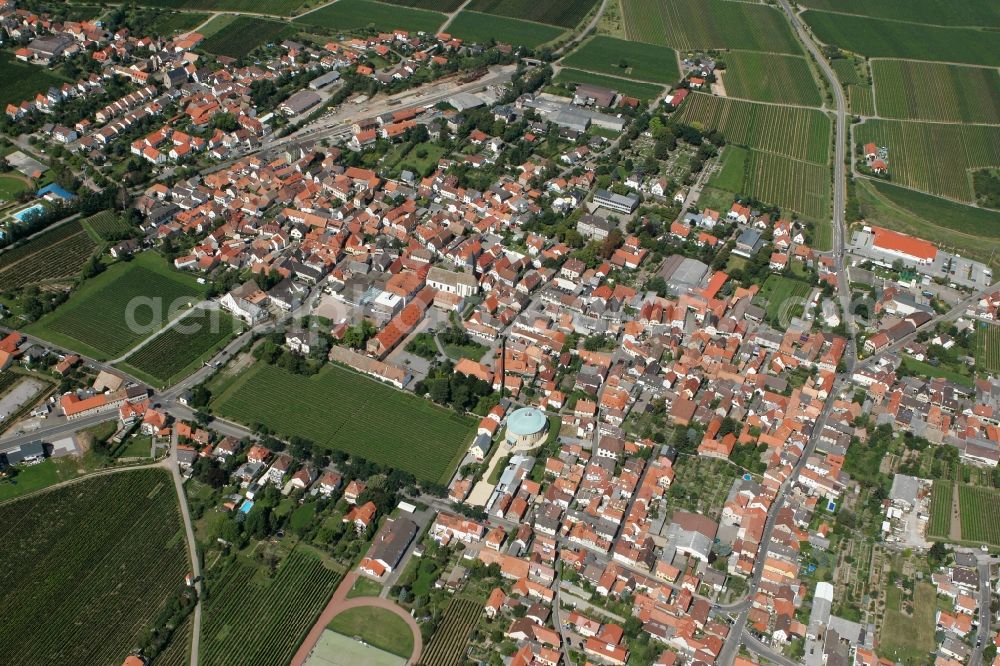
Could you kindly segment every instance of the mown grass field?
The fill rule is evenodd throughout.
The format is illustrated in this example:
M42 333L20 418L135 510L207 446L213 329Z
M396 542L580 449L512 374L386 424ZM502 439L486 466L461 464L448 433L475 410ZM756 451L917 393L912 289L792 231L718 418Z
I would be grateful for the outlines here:
M699 93L689 95L676 116L682 122L698 122L707 128L715 128L721 131L729 142L819 164L827 164L829 157L831 124L828 116L817 110L759 104L747 101L726 99Z
M891 660L910 666L916 666L925 662L929 651L934 650L936 644L934 636L936 604L936 591L933 585L920 580L914 587L913 600L913 612L903 612L900 601L902 592L894 586L889 587L886 596L886 605L879 643L880 657L883 652Z
M464 10L458 13L448 28L448 33L470 42L485 43L494 40L498 42L524 46L534 48L559 37L565 32L562 28L510 18L495 16Z
M82 220L82 225L90 234L92 238L106 240L117 237L122 233L128 230L128 226L124 220L112 210L107 210L98 213L88 218Z
M801 15L821 42L871 57L899 58L996 66L1000 64L1000 32L964 27L942 27L809 10Z
M277 573L269 578L263 570L237 559L220 572L209 572L206 583L209 593L205 603L200 658L207 664L256 664L260 666L286 666L331 596L342 576L341 572L327 567L316 554L299 547L294 550L279 564Z
M930 507L930 518L927 529L927 536L948 539L950 531L953 490L953 483L949 480L935 480L933 483Z
M466 598L456 597L449 603L437 628L429 643L425 647L419 663L424 666L456 666L462 663L470 634L482 615L482 604Z
M664 44L680 51L714 48L736 48L754 51L801 54L802 50L792 33L790 26L780 10L763 4L725 0L622 0L621 5L626 33L629 39L654 44Z
M799 316L802 311L805 300L811 290L810 285L805 282L777 275L769 275L754 300L759 305L765 308L765 317L768 322L782 329L786 328L792 317Z
M875 59L872 63L876 99L880 117L940 121L959 121L996 124L1000 123L1000 73L994 68L971 67L938 63Z
M982 486L960 485L959 490L959 498L961 521L962 540L981 542L993 545L1000 546L1000 491Z
M975 357L977 370L994 375L1000 375L1000 325L979 323L975 336Z
M235 329L234 319L226 313L215 310L211 311L197 309L125 359L122 368L156 386L165 386L188 374L208 359L231 338Z
M1000 213L981 208L975 208L893 185L880 180L859 179L856 183L857 199L864 219L871 223L914 235L934 242L940 248L982 261L995 263L1000 255Z
M818 85L814 79L808 63L804 57L745 51L732 51L725 54L724 59L727 67L722 76L727 96L759 101L819 107L822 102Z
M965 202L975 201L969 170L990 167L1000 167L1000 126L949 124L873 119L855 127L855 140L861 145L871 141L888 148L889 174L893 183Z
M711 176L708 183L709 186L728 191L734 194L741 194L744 183L746 170L746 164L749 154L749 150L734 144L728 144L724 147L722 167Z
M297 435L311 440L321 448L336 449L412 473L420 479L438 482L445 481L470 443L475 425L473 421L416 396L396 389L336 365L329 365L312 377L293 374L265 363L259 363L245 372L212 403L213 410L220 415L247 424L262 424L285 436Z
M260 13L281 16L291 15L304 4L304 0L142 0L139 4L147 6L175 9L188 9L212 11L228 11Z
M365 642L376 648L407 659L413 654L413 635L408 624L401 618L393 613L381 608L370 606L352 608L334 617L327 627L331 630L351 638L358 636Z
M226 15L215 17L206 27L213 32L199 47L211 53L237 58L243 57L258 47L278 40L286 34L291 34L295 31L288 23L256 17L239 16L232 20ZM225 21L225 25L217 30L212 30L212 23L220 20Z
M615 90L622 94L644 100L652 99L663 91L663 86L624 79L568 68L564 68L552 79L556 83L564 84L573 83L577 84L581 83L598 85Z
M303 17L300 23L340 31L348 31L373 25L376 29L385 31L397 29L419 32L435 33L445 20L445 15L438 12L392 5L370 0L339 0Z
M956 25L1000 27L1000 5L990 0L974 0L963 2L955 2L951 0L881 0L874 2L867 0L802 0L796 4L810 8L850 14L937 25Z
M31 183L19 174L13 173L0 174L0 203L13 200L22 193L28 190Z
M24 244L0 254L0 290L16 289L30 285L48 282L63 281L76 278L87 261L97 248L97 244L77 219L44 232Z
M189 564L174 488L169 475L161 470L139 470L100 477L0 506L0 556L4 563L0 575L4 593L4 620L0 624L0 663L10 666L45 664L120 664L172 594L182 589Z
M182 311L182 304L198 301L205 289L197 284L194 277L174 272L157 253L142 253L130 262L114 264L101 274L85 283L66 303L27 328L28 332L67 348L104 360L116 357L131 349L145 338L159 330Z
M560 26L568 28L573 27L580 23L590 10L597 4L597 0L562 0L543 2L535 0L471 0L468 9L474 11Z
M65 77L47 68L32 64L17 61L12 52L8 50L0 51L0 108L5 107L9 103L18 104L26 100L33 100L37 93L46 91L53 86L59 86L63 83L69 81Z
M666 47L627 41L603 35L597 35L562 60L563 64L569 67L598 72L614 76L666 84L676 83L680 78L676 52Z

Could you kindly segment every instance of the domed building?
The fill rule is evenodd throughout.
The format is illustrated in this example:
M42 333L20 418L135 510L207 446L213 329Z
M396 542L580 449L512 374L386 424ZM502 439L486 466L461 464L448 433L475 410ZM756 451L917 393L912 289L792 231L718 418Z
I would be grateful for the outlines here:
M516 410L507 417L507 431L506 438L509 443L515 446L528 447L539 444L545 439L549 421L541 410L531 407L527 407Z

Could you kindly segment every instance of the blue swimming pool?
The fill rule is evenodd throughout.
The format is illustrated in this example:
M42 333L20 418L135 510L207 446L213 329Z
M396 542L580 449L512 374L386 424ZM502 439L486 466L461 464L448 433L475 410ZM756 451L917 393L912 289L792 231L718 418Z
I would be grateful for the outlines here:
M253 507L254 506L254 502L250 500L245 500L243 504L242 504L240 508L240 512L244 514L248 514Z
M23 223L28 221L37 216L45 212L45 207L40 204L36 204L13 214L13 216L19 221Z

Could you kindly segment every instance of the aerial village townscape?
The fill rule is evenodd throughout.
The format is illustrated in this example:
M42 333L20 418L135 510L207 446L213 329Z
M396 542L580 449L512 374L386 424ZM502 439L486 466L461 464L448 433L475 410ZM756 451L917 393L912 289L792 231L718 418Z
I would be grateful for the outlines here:
M133 2L0 1L0 302L0 665L594 666L1000 666L1000 279L1000 6L984 0L533 0L148 0Z

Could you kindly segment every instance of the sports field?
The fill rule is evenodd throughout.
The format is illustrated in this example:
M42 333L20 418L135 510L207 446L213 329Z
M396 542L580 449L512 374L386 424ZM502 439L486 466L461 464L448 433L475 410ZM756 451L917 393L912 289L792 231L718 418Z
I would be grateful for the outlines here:
M819 107L821 103L820 91L805 57L745 51L731 51L723 56L727 67L722 75L727 96L758 101Z
M956 25L1000 27L1000 5L990 0L969 0L962 2L951 0L879 0L875 2L868 0L801 0L796 3L805 7L842 13L937 25Z
M568 67L598 72L614 76L666 84L676 83L680 78L676 52L666 47L627 41L603 35L597 35L586 42L574 52L563 58L562 63Z
M855 140L861 145L871 142L888 149L889 174L893 183L966 202L974 202L974 194L968 170L989 167L1000 167L1000 126L951 124L875 119L855 126Z
M30 333L69 349L103 360L112 359L131 349L146 337L159 330L182 311L185 303L197 302L205 288L197 284L194 277L173 271L159 254L148 252L139 255L130 262L114 264L101 274L85 283L67 302L26 329Z
M557 38L566 31L562 28L510 18L495 16L464 10L458 13L448 28L449 33L464 40L479 43L486 43L492 40L498 42L524 46L533 48Z
M598 4L597 0L557 0L553 1L523 0L471 0L466 9L487 14L497 15L560 26L567 28L573 27L580 23L594 5Z
M58 86L69 80L50 69L16 60L12 52L4 49L0 54L0 107L5 107L9 103L18 104L26 100L33 100L37 93L46 91L53 86Z
M728 48L770 52L800 54L802 50L792 33L790 26L780 10L763 4L725 0L622 0L621 4L626 33L629 39L654 44L664 44L680 51L715 48Z
M1000 375L1000 325L994 324L987 324L980 322L977 326L975 337L975 357L977 370L994 375Z
M285 34L291 34L295 31L288 23L256 17L239 16L234 18L226 15L219 15L205 27L212 33L199 47L214 54L238 58L246 55L258 47L277 40ZM211 25L217 21L223 21L226 25L216 30Z
M962 540L982 542L1000 547L1000 491L986 487L966 485L960 485L959 490L959 497Z
M1000 64L1000 32L966 27L942 27L809 10L801 15L821 42L870 57L899 58L996 66Z
M331 630L349 637L359 636L363 641L376 648L407 659L413 654L413 635L408 624L402 618L387 610L372 606L351 608L335 616L327 627Z
M0 507L0 583L4 592L4 620L0 624L0 663L10 666L45 664L120 664L135 645L139 635L148 628L169 597L182 589L189 564L173 483L163 470L140 470L103 476L47 492Z
M663 92L663 87L656 84L646 83L567 68L563 68L553 79L554 82L563 84L572 83L577 84L581 83L599 85L616 91L622 94L644 100L650 100Z
M77 219L46 231L25 243L0 254L0 290L17 289L28 285L71 280L76 278L87 261L98 246Z
M405 666L407 660L348 637L330 630L325 630L306 661L304 666L356 666L360 664L367 666Z
M688 97L675 117L685 123L698 122L704 127L720 129L728 142L819 164L827 164L829 157L831 124L828 116L818 110L760 104L746 101L726 99L695 92Z
M121 368L156 386L165 386L188 374L208 359L229 340L234 331L235 321L229 314L216 310L208 311L199 308L187 315L172 327L126 358Z
M246 371L212 403L213 410L220 415L247 424L262 424L285 436L295 435L312 440L319 448L336 449L412 473L420 479L438 482L445 482L469 444L475 428L475 422L423 399L332 364L310 377L293 374L265 363L259 363Z
M204 607L203 627L201 637L201 660L207 664L254 664L260 666L283 666L287 664L333 593L342 576L341 572L327 567L316 554L300 546L282 560L273 576L268 576L263 569L237 559L223 570L206 574L207 598Z
M1000 124L1000 74L997 69L901 60L874 59L872 67L877 105L880 117L918 120L955 121Z
M339 0L314 12L308 14L299 20L302 24L342 31L354 30L372 25L377 29L387 31L397 29L419 32L435 33L445 20L445 15L438 12L392 5L370 0Z
M140 5L176 9L191 9L202 10L248 12L287 16L292 14L303 5L304 0L141 0Z

